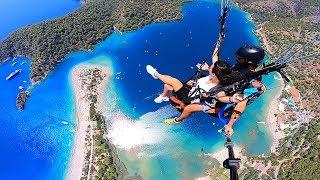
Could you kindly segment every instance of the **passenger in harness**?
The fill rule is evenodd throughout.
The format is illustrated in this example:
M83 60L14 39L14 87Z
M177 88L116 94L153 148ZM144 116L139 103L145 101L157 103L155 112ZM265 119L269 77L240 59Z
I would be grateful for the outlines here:
M190 114L196 112L208 112L215 113L217 112L212 112L217 102L220 101L224 103L228 103L232 102L237 103L238 99L237 98L238 94L234 94L233 96L226 96L224 92L219 93L218 92L214 98L210 97L206 98L207 97L200 98L202 94L204 94L217 87L229 84L225 79L224 76L229 75L232 73L231 67L226 63L222 61L218 61L213 64L210 68L206 63L200 68L203 70L207 70L209 73L209 75L198 79L194 87L187 84L183 83L179 80L173 77L159 73L156 69L149 65L146 66L147 71L154 79L158 79L164 83L164 92L161 96L161 101L166 101L168 97L169 92L172 91L176 100L180 102L182 113L179 117L172 118L165 121L168 124L172 124L179 123L183 120L189 117Z
M215 99L208 99L205 101L201 101L197 99L189 102L185 101L199 94L201 92L196 91L197 87L207 81L209 77L208 76L198 79L196 86L185 85L180 91L175 92L172 86L165 84L163 93L155 99L156 103L169 100L169 92L173 90L174 95L170 99L171 103L176 104L181 107L175 107L183 113L180 117L165 120L167 124L172 124L177 123L186 118L193 112L203 111L212 115L218 113L219 119L226 125L225 128L226 133L231 134L233 133L233 125L241 115L245 109L251 97L258 94L259 95L266 90L265 86L258 80L253 80L248 88L241 92L230 94L227 92L221 92L217 94ZM246 45L240 48L237 52L237 64L230 69L227 64L218 60L218 55L219 51L216 48L213 54L212 60L215 65L219 80L219 85L209 88L200 89L204 93L214 89L232 84L242 78L241 76L248 76L257 68L259 63L263 60L265 54L263 49L255 46ZM211 70L206 63L202 67L198 66L203 70ZM189 94L183 93L186 95L184 96L180 94L184 90ZM201 111L200 109L198 105L201 104ZM252 92L252 88L257 90ZM225 68L220 67L223 64ZM231 99L225 99L229 97Z

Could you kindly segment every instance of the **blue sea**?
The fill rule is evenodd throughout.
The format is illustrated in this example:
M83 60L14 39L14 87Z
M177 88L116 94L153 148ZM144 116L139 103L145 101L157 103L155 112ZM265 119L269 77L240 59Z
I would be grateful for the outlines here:
M73 11L80 6L80 0L0 0L0 40L2 40L6 37L12 32L28 25L40 22L46 20L63 16L68 13Z
M201 1L186 4L182 7L183 19L179 21L164 23L151 24L132 32L122 34L114 33L101 43L91 52L75 52L68 55L62 64L57 67L45 80L34 88L23 112L16 111L15 100L19 86L28 87L30 61L23 58L15 59L19 63L11 68L12 59L0 66L0 85L1 89L0 102L0 160L0 177L12 179L63 179L66 174L73 142L74 131L76 124L74 113L75 108L70 78L71 70L77 65L83 63L98 64L111 67L113 71L113 76L105 92L106 105L104 114L108 121L108 136L118 148L121 160L125 163L130 174L138 173L147 179L189 179L203 175L204 170L211 167L200 154L202 147L205 153L209 153L220 148L223 144L224 138L218 131L224 126L217 120L201 113L194 115L179 126L172 127L164 124L163 119L178 114L169 104L154 104L153 99L161 92L162 84L158 81L153 79L145 72L145 65L150 64L156 67L159 71L184 80L194 73L193 67L197 63L210 58L215 42L218 37L218 21L220 13L220 6L217 2ZM270 147L270 138L264 125L256 124L266 118L266 109L279 85L271 75L263 78L270 90L249 107L235 126L235 133L233 137L236 144L245 147L248 154L268 154ZM233 6L227 22L228 30L226 39L222 49L222 58L232 64L236 61L234 53L242 44L260 44L253 31L255 27L249 20L248 14ZM58 17L79 7L79 3L75 1L63 1L59 10L52 9L34 0L29 2L29 12L32 8L43 6L52 12L46 12L42 15L36 14L29 14L16 25L12 22L1 21L6 27L0 31L0 38L6 36L13 30L28 24L37 22L50 18ZM4 79L9 73L18 68L23 69L21 74L9 82ZM60 1L54 1L57 7ZM24 61L28 61L25 65L20 65Z

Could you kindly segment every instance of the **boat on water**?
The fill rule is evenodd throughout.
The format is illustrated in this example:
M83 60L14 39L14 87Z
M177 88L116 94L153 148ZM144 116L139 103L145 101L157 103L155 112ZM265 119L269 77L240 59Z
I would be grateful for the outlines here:
M22 86L17 87L20 89L18 90L24 90L24 87Z
M12 79L12 78L20 73L21 73L21 69L17 70L16 70L9 74L6 78L6 80L8 80Z
M266 122L256 122L259 124L266 124Z
M25 61L24 61L20 64L23 65L27 62Z
M18 62L14 62L11 66L15 66L17 63Z
M123 35L123 31L122 33L116 26L113 26L114 30L115 31L119 33L121 34L119 35Z

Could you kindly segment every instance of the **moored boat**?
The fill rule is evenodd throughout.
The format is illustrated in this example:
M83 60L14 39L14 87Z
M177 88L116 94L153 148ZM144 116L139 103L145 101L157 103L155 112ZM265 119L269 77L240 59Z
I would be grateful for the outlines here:
M256 122L259 124L266 124L266 122Z
M20 73L21 73L21 69L17 70L16 70L9 74L6 78L6 80L8 80L12 79L12 78Z
M10 66L13 66L17 64L17 62L15 62Z

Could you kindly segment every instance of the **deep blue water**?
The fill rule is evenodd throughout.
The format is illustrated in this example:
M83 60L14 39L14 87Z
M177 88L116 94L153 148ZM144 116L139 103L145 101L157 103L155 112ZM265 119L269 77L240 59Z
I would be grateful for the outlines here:
M53 18L59 17L64 15L74 10L79 7L79 1L75 0L0 0L0 40L4 39L7 36L12 32L22 27L42 21Z
M69 155L72 144L72 132L74 127L73 112L72 90L68 83L57 83L56 78L49 78L41 85L34 88L31 94L31 98L26 105L26 110L22 112L17 111L15 105L15 99L19 86L25 84L21 81L28 80L28 64L18 67L18 65L11 67L11 62L8 62L0 67L1 73L0 80L0 84L2 91L0 98L0 114L1 132L0 136L1 140L0 145L1 166L0 174L1 178L22 179L20 178L33 179L59 179L63 177L68 164ZM53 73L55 77L64 82L68 82L69 79L67 70L71 68L71 63L67 65L59 67L57 73ZM23 73L9 82L4 79L14 68L21 68ZM63 124L67 121L68 125Z
M70 72L75 65L83 62L90 63L105 64L112 67L114 74L106 93L116 99L115 111L120 110L131 119L137 121L140 116L158 109L166 105L153 104L153 100L162 89L161 83L153 79L146 73L145 68L146 64L152 64L161 72L170 74L182 80L188 78L193 72L191 67L205 59L210 57L218 34L219 4L200 1L183 5L184 18L180 21L167 23L152 24L135 31L122 35L115 33L99 44L93 52L77 52L68 56L63 63L40 84L35 87L27 104L24 112L18 112L15 108L15 99L17 91L23 80L28 80L29 64L20 67L23 73L9 82L4 80L8 73L19 67L11 67L11 60L0 67L0 85L2 92L0 99L0 129L0 154L1 158L0 176L4 178L61 179L65 176L73 141L73 130L75 126L73 94L70 82ZM170 127L164 125L162 116L152 116L140 119L141 123L145 129L155 130L160 129L162 137L169 136L170 141L144 147L140 152L151 155L140 159L135 156L130 159L127 154L128 150L121 150L121 157L131 173L135 172L142 173L143 177L158 178L165 178L176 176L181 178L199 176L207 166L198 156L201 147L207 152L223 143L223 137L216 131L223 126L217 121L201 113L194 116L180 126ZM265 95L257 102L249 107L249 109L235 126L235 139L238 144L246 145L249 153L256 154L268 152L270 141L264 127L258 127L256 122L265 119L265 108L272 93ZM238 47L246 43L260 44L252 31L254 27L248 20L247 14L233 7L227 22L228 34L222 49L222 57L233 65L234 61L234 53ZM272 87L277 85L272 82L273 77L268 77L267 84ZM150 165L149 169L145 175L142 167ZM248 131L256 131L254 136L248 137ZM24 59L18 59L19 63ZM67 126L62 122L68 122ZM216 125L211 124L216 121ZM266 142L262 144L258 142Z
M70 149L72 142L72 131L74 127L72 93L71 89L67 83L62 84L56 83L55 79L45 81L42 86L36 87L31 94L32 98L28 101L26 111L22 112L17 111L15 105L15 100L20 84L26 88L30 85L29 79L30 67L30 62L26 59L22 58L18 58L15 66L11 68L12 60L8 61L4 65L0 66L0 85L1 89L0 102L0 167L0 179L60 179L63 177L68 164ZM30 0L26 1L16 0L0 0L0 40L4 38L14 31L27 25L62 16L76 9L80 6L80 2L73 0ZM10 81L6 81L5 77L16 69L22 69L22 73ZM68 82L68 73L56 74L56 78ZM69 125L64 125L62 121L69 122ZM28 63L20 65L24 61ZM52 94L58 94L58 96L52 96ZM67 68L68 65L60 68Z

